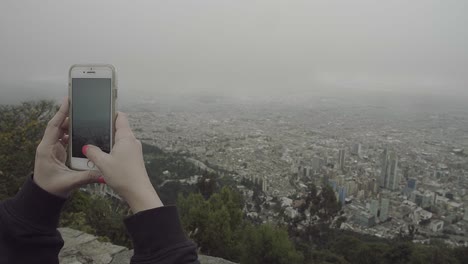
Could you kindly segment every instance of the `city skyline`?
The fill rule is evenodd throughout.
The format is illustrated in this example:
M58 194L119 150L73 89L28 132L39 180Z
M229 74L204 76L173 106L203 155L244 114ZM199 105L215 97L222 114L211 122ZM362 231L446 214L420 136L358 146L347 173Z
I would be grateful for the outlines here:
M158 178L151 181L156 189L170 188L172 198L195 186L229 186L243 198L242 217L254 223L268 223L296 230L308 230L316 224L386 239L403 239L423 244L438 238L451 247L468 246L468 62L468 32L463 26L468 23L468 5L463 1L395 1L379 2L364 0L348 2L334 0L324 1L167 1L130 3L126 1L15 1L7 0L0 3L0 28L3 44L0 54L0 105L19 103L26 100L57 99L67 95L68 70L71 64L101 62L116 65L119 94L117 111L126 112L134 135L153 153L146 153L145 164L151 165L148 159L159 159L164 152L170 157L171 167L161 169L165 164L155 162ZM94 143L107 150L105 128L90 122L105 118L104 105L93 87L84 84L89 93L82 93L83 111L73 132L80 137L72 149L77 157L84 143ZM315 206L330 202L328 208L318 210Z

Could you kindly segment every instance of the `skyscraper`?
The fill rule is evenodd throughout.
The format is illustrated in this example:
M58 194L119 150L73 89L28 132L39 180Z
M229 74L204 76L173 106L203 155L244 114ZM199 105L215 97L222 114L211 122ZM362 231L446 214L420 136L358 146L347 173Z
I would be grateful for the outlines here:
M379 185L383 188L388 188L386 189L394 190L398 189L398 186L400 182L398 171L398 159L395 153L390 153L386 148L382 154L382 164L381 173L379 181Z
M360 143L357 143L353 145L352 152L353 155L357 155L357 156L361 157L361 153L362 147Z
M266 193L267 191L267 181L265 177L264 176L261 183L262 191L262 192Z
M391 157L388 175L388 183L387 188L391 190L397 190L400 182L398 171L398 159L396 155L394 153Z
M381 201L381 206L379 218L381 222L386 221L388 219L389 203L389 199L386 198L382 198Z
M417 187L417 180L414 178L410 178L407 180L407 184L402 192L408 197L412 194L411 193L415 191Z
M381 158L382 162L381 173L379 180L379 185L383 188L387 187L386 186L387 179L387 175L389 159L388 149L386 148L385 148L382 154Z
M338 189L338 194L339 202L343 205L345 204L345 200L347 195L347 188L342 186L341 185Z
M340 149L339 151L338 164L338 168L342 170L344 170L345 164L345 149Z
M372 199L370 205L370 211L371 215L373 215L376 219L378 215L379 204L378 200Z

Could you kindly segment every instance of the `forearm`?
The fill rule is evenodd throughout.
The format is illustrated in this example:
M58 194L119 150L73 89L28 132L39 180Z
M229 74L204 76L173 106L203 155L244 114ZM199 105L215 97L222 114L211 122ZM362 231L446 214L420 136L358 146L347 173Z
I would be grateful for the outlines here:
M187 239L182 229L176 207L172 206L166 206L140 212L126 219L125 223L133 241L135 254L132 259L132 264L149 264L156 263L160 264L179 263L199 263L195 244Z
M27 181L15 197L0 203L0 264L7 263L58 263L58 255L63 245L63 241L60 234L56 229L58 224L61 209L66 199L61 198L48 193L35 184L31 177Z
M138 191L131 193L124 192L122 195L124 199L128 204L134 214L136 214L142 211L148 210L156 208L163 207L163 204L148 178L146 175L147 183L141 188Z

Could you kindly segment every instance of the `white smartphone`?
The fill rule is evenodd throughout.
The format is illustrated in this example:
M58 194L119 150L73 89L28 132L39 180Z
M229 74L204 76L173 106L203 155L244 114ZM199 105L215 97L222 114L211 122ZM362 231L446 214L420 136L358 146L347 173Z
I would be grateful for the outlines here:
M116 113L115 109L117 94L116 77L115 68L111 65L74 65L70 68L69 75L69 97L70 101L69 122L68 166L73 169L80 170L98 170L93 162L87 159L82 152L83 145L91 144L97 146L103 151L109 153L112 149L114 140L115 122Z

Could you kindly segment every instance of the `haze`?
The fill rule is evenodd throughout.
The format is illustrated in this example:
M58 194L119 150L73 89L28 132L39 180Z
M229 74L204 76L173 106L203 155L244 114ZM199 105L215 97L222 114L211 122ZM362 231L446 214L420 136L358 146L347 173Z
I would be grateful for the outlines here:
M66 94L67 73L70 65L78 63L111 63L117 67L121 94L130 97L177 95L282 96L324 94L384 93L465 96L468 82L468 1L458 1L376 1L372 0L360 1L236 1L214 0L180 1L29 1L1 0L0 5L0 103L47 97L58 98Z

